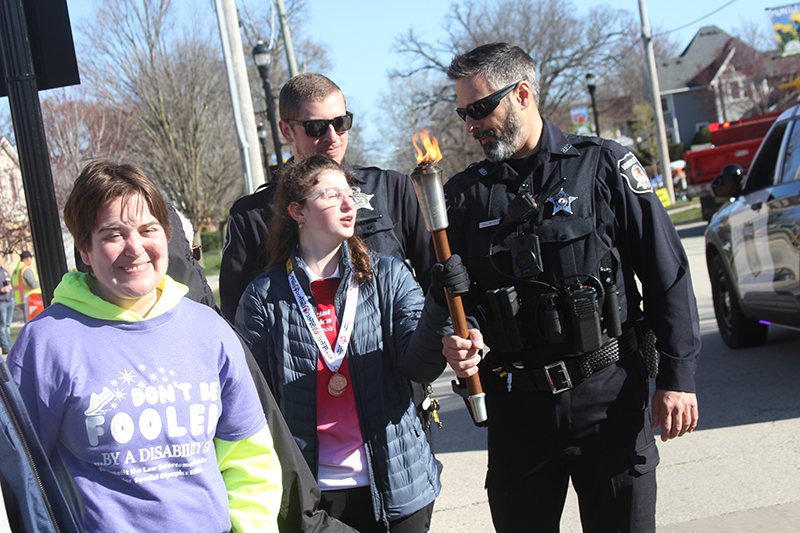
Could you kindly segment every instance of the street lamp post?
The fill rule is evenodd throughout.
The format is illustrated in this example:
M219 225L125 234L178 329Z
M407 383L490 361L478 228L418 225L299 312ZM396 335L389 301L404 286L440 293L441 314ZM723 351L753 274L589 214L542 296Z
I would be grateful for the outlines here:
M592 73L588 73L585 78L586 79L587 87L590 93L597 135L600 136L600 126L598 117L598 113L596 104L595 93L596 88L595 77Z
M259 40L253 50L253 57L263 84L267 106L267 116L270 123L278 167L282 169L283 165L282 151L279 132L274 109L274 103L269 78L269 71L272 59L270 51L266 44L261 40Z
M267 183L271 182L271 174L270 170L269 157L266 140L268 135L266 126L262 123L259 123L257 127L257 135L259 139L261 145L262 153L263 160L266 173L266 179Z

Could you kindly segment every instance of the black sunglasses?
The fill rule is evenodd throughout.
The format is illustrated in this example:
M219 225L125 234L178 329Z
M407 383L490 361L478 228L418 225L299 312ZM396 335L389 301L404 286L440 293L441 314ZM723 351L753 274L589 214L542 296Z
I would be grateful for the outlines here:
M323 119L302 121L290 119L286 121L290 124L303 125L305 132L308 137L317 138L325 135L331 124L337 133L343 133L352 127L353 119L353 114L347 111L346 114L332 119Z
M455 111L464 122L467 115L476 120L481 120L491 114L497 107L503 98L511 92L525 78L523 78L483 98L469 104L464 108L456 108Z

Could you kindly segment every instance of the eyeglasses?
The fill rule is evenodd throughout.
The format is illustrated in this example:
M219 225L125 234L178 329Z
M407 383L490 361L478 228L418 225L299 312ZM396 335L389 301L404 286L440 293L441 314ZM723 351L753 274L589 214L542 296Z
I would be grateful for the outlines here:
M329 206L337 205L342 203L345 197L349 198L352 202L355 191L351 188L345 189L341 189L337 187L331 187L318 191L317 191L299 199L298 202L309 199L322 199L323 203Z
M343 133L347 131L352 127L353 119L353 114L350 112L346 112L345 115L339 116L332 119L324 119L300 121L291 119L287 120L288 124L301 125L304 127L305 133L308 137L316 138L321 137L326 134L330 126L333 125L334 129L337 133Z
M523 78L483 98L469 104L464 108L456 108L455 111L464 122L467 115L476 120L481 120L491 114L497 107L503 98L511 92L525 78Z

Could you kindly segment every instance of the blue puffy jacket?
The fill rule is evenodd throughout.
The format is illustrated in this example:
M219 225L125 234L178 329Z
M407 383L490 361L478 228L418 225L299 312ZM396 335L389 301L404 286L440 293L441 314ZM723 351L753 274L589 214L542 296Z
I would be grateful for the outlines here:
M419 353L432 353L427 359L436 359L437 352L444 368L441 338L447 331L452 331L446 309L438 306L430 298L428 304L405 263L388 255L372 254L374 278L360 286L354 329L346 354L353 384L359 418L367 452L375 519L392 521L410 515L432 502L440 491L438 470L416 413L408 381L415 378ZM318 472L316 407L317 403L316 370L319 351L304 321L290 288L285 265L278 265L254 280L245 291L236 314L236 328L250 344L254 355L312 472ZM342 280L335 297L335 307L341 318L351 266L349 250L345 242L339 268ZM313 303L308 281L295 250L292 259L298 280Z

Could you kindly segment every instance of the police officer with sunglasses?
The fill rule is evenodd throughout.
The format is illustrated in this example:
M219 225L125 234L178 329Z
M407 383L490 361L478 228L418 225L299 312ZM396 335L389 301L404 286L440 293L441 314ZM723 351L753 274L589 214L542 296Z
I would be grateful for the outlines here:
M700 345L698 318L687 257L672 223L654 191L642 166L631 152L613 141L564 133L539 113L537 75L532 58L519 47L495 42L453 58L447 76L456 81L457 111L469 134L480 143L487 158L451 178L445 186L448 208L451 261L432 267L432 288L459 285L469 321L480 325L467 338L445 337L440 369L448 362L462 378L480 371L488 412L488 473L486 483L494 526L498 532L540 531L557 533L569 483L577 491L584 532L655 532L656 466L659 460L653 431L660 427L662 442L692 431L699 420L694 377ZM649 393L649 377L655 377L655 392Z
M354 181L354 199L358 208L356 233L364 239L372 250L397 257L410 264L421 281L430 265L430 239L410 179L399 172L372 167L350 166L345 158L349 132L353 123L353 114L347 111L345 98L339 87L325 76L315 73L303 73L289 80L281 90L279 99L280 131L293 150L295 157L308 157L315 154L325 155L349 169ZM240 298L249 283L262 272L267 263L262 254L269 221L272 215L273 186L267 184L251 195L241 198L231 208L220 272L220 305L223 315L233 322Z

